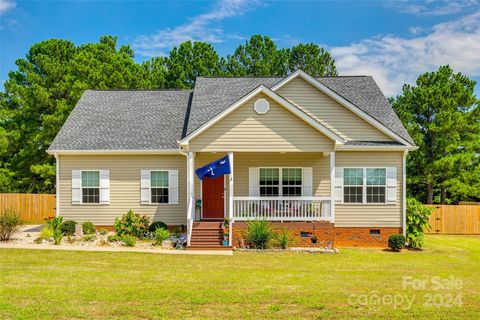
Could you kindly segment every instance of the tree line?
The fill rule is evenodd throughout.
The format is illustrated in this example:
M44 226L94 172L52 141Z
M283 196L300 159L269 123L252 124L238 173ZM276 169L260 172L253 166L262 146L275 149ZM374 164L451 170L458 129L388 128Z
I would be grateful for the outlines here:
M219 56L214 47L208 43L187 41L172 49L167 56L160 56L141 63L135 62L133 49L127 45L118 47L116 36L102 36L98 42L77 46L69 40L52 39L32 45L25 57L16 61L17 70L11 71L0 95L0 192L39 193L53 193L55 189L55 160L45 152L85 89L148 89L193 88L197 76L285 76L299 68L314 76L336 76L337 72L334 59L328 51L314 43L299 44L290 48L279 48L269 36L254 35L225 57ZM445 66L437 71L420 76L415 86L405 85L402 94L390 101L419 148L408 156L409 192L424 201L480 200L480 165L479 160L480 120L478 100L473 93L475 82Z

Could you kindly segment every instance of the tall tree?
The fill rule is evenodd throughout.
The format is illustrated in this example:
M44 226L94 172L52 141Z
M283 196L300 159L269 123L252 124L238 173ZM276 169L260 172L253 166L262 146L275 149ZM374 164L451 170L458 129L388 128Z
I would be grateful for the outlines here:
M287 72L288 54L288 50L278 50L276 44L268 36L254 35L243 45L240 45L235 51L233 55L227 57L226 64L226 73L235 76L284 76Z
M288 51L288 71L293 72L298 69L301 69L312 76L336 76L337 72L335 64L335 61L328 51L321 47L312 43L307 44L300 44L293 47Z
M133 61L133 52L127 45L116 50L116 37L103 36L98 43L84 45L77 47L70 41L52 39L35 44L30 49L25 59L16 60L18 71L10 72L9 79L5 83L5 93L0 98L2 114L9 114L5 116L0 116L0 141L8 141L6 146L2 143L2 148L7 148L7 153L0 153L0 191L45 192L53 192L55 170L53 158L45 153L57 133L85 89L135 88L139 87L143 69Z
M221 75L221 65L219 57L212 45L202 42L195 42L187 41L180 44L179 46L172 49L169 55L165 60L165 65L167 70L167 86L170 88L193 88L195 80L198 76L210 76Z
M460 73L456 73L448 66L442 66L435 72L431 72L420 75L416 82L416 86L405 84L403 88L403 93L393 101L393 107L399 115L403 123L419 148L418 150L409 154L408 161L409 186L414 190L424 190L424 196L427 203L439 202L444 203L448 200L471 199L480 199L480 109L479 102L474 94L475 81L471 80Z

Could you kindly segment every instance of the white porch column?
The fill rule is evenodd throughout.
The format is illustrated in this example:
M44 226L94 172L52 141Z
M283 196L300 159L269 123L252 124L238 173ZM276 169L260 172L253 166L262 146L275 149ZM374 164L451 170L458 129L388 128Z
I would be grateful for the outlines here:
M234 205L233 201L234 191L234 159L233 152L228 152L229 162L230 162L231 172L229 176L229 243L230 247L232 244L233 228L232 230L233 224L233 219Z
M59 217L60 215L60 175L59 177L60 171L60 164L59 157L57 153L55 153L54 156L56 160L56 182L55 186L56 190L56 202L55 213L55 217Z
M335 223L335 151L330 152L330 185L331 183L330 190L331 195L330 197L331 217L330 219L331 223Z
M188 152L187 157L187 197L188 201L187 218L187 229L188 227L187 234L188 232L187 240L187 244L190 245L192 229L195 218L195 184L194 186L195 178L194 174L195 168L195 152Z
M406 229L407 225L406 220L406 157L407 159L408 150L405 150L403 154L402 169L402 220L402 232L405 237L406 235Z

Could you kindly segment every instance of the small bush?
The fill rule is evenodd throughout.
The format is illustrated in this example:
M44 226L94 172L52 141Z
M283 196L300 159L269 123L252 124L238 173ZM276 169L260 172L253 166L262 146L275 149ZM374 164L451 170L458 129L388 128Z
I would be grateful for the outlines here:
M70 220L63 222L61 226L61 229L65 235L70 236L75 234L75 229L77 222Z
M168 230L167 226L164 222L160 221L154 221L149 227L149 231L153 233L158 229L161 228Z
M128 235L123 235L121 238L121 239L125 244L126 246L131 247L135 247L136 243L138 239L136 237Z
M392 249L394 251L399 251L405 247L405 237L401 234L393 234L395 235L391 235L388 240L388 247Z
M99 242L99 246L110 246L109 242L103 239L102 238Z
M129 210L126 214L123 215L121 219L117 218L115 220L114 227L117 235L121 236L126 235L133 236L139 238L143 238L148 231L150 224L150 220L148 216L142 216L133 212L133 210Z
M110 242L118 242L122 240L120 236L116 235L111 235L107 237L107 240Z
M54 232L52 228L52 227L48 226L48 225L43 227L40 233L39 238L43 239L48 240L52 238L53 238L53 234Z
M170 236L170 234L168 230L163 228L159 228L155 230L153 236L154 236L155 244L157 245L161 245L163 241L167 240Z
M66 242L70 244L73 244L75 242L75 238L69 235L67 235L66 238Z
M406 237L406 241L409 247L415 249L419 249L423 247L424 241L424 231L429 228L429 218L431 214L433 209L425 206L420 202L413 198L407 198L407 217L406 215L407 222Z
M108 234L108 230L103 228L99 230L99 234L102 235L107 235Z
M247 242L255 248L260 249L266 249L269 243L272 238L272 231L271 224L267 221L259 220L251 221L247 222L246 234L245 232Z
M83 223L82 226L83 233L86 235L95 234L96 232L96 228L94 224L90 221L87 221Z
M273 237L274 243L279 246L283 249L286 249L295 242L295 231L291 229L282 229L282 230L274 234Z
M23 224L19 214L15 210L11 209L5 209L0 216L0 241L6 241L10 240L11 236L18 231Z
M53 234L54 244L59 246L64 235L64 234L61 228L61 227L63 223L63 216L59 216L47 221L47 225L53 230Z
M85 235L84 237L83 235L82 241L89 242L94 242L92 241L96 240L96 236L94 235Z

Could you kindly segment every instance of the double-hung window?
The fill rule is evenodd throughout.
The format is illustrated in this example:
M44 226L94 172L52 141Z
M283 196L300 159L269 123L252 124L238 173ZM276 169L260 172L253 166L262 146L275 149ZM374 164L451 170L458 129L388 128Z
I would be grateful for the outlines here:
M169 175L168 171L150 171L150 178L151 200L151 204L160 204L169 203Z
M386 182L386 168L344 168L343 177L343 203L386 203L386 191L387 187Z
M100 203L100 171L81 171L81 177L82 199L82 203Z
M298 196L302 196L302 168L259 168L259 191L260 196Z

